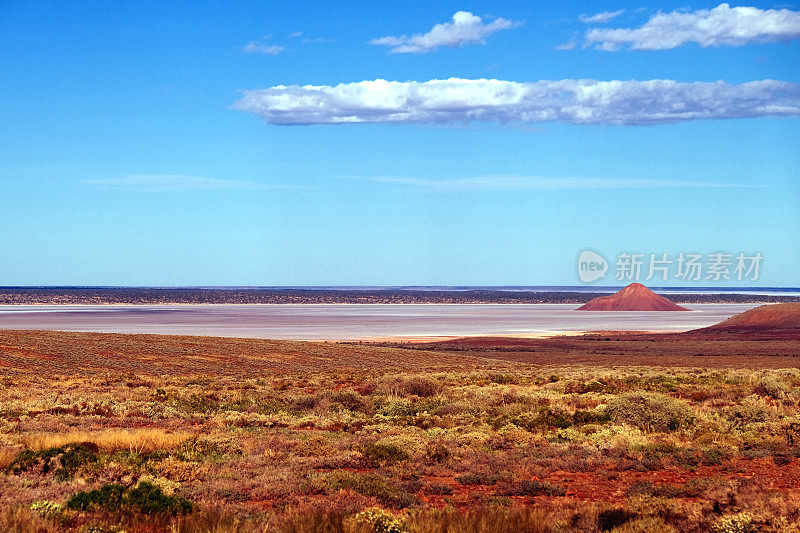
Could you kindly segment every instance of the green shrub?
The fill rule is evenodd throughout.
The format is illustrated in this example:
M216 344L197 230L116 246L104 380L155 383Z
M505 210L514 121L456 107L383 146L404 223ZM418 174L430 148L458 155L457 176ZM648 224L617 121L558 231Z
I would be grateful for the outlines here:
M763 374L754 387L754 393L763 396L770 397L776 399L780 399L785 396L789 389L786 383L779 381L773 374Z
M513 500L509 497L495 494L487 500L487 504L492 507L508 507L513 504Z
M58 518L62 516L64 511L64 506L56 502L49 500L45 500L41 501L35 501L30 506L30 510L38 512L45 518Z
M678 451L673 454L672 459L679 467L691 469L701 464L701 456L695 448L686 448Z
M395 508L405 508L419 503L418 499L400 486L388 479L376 474L367 473L363 474L359 473L341 472L329 477L327 481L332 490L349 489L369 497L373 497L380 503Z
M208 395L190 394L192 395L175 398L175 408L188 414L203 413L212 413L217 411L220 407L220 403L218 399L212 395Z
M394 444L387 444L365 443L361 446L360 451L364 459L370 466L377 467L383 465L396 463L402 461L407 460L409 456L406 451Z
M286 401L279 398L266 397L262 398L259 398L253 402L258 413L263 414L274 414L288 411L289 407Z
M637 517L637 513L619 508L602 510L598 515L597 520L597 526L600 531L610 531L620 526Z
M141 467L149 463L154 463L170 457L170 452L163 450L155 450L151 452L143 453L139 453L129 450L122 450L112 455L113 459L132 465Z
M442 483L432 482L423 487L423 491L427 494L436 495L452 495L455 489L450 485Z
M645 431L673 431L683 428L693 421L695 417L690 408L680 401L658 393L636 392L614 397L606 407L606 412L612 420L633 425Z
M126 487L116 484L107 484L98 489L80 492L72 496L66 503L66 508L81 511L88 511L102 509L113 511L119 510L123 505Z
M145 482L141 482L136 486L127 488L117 484L108 484L98 489L80 492L74 495L67 501L66 508L79 511L117 511L125 509L129 509L146 514L185 514L192 511L193 506L188 500L179 497L165 495L158 486Z
M126 496L126 503L141 512L145 514L165 513L170 514L184 514L192 511L192 503L183 498L164 494L162 490L159 486L146 482L141 482L136 486L129 490Z
M434 379L421 376L415 376L405 380L402 385L403 392L408 395L414 395L422 397L428 397L436 395L441 389L441 383Z
M382 409L382 414L391 417L406 417L415 415L418 411L417 407L410 401L406 399L399 399L388 402Z
M182 443L174 455L180 459L186 461L201 461L206 460L215 461L220 459L223 454L222 448L217 444L208 440L200 438L192 438Z
M649 379L646 385L647 389L656 391L671 392L675 391L677 382L675 376L659 374Z
M491 474L470 472L456 477L455 480L462 485L494 485L504 478L497 474Z
M452 454L449 449L444 443L436 443L434 444L429 444L426 448L425 456L428 463L433 464L440 464L448 460Z
M506 496L563 496L567 493L565 488L548 482L536 480L524 480L514 483L506 483L497 489L497 495Z
M42 474L47 474L52 470L57 481L62 481L70 479L82 468L98 461L97 453L99 449L95 443L75 443L36 452L27 449L20 452L6 470L11 473L16 474L30 470L41 465Z
M625 494L628 496L652 496L656 490L656 486L650 481L637 481L631 484L626 490Z
M572 416L567 412L563 410L546 407L542 407L537 413L530 412L524 413L512 418L511 422L520 427L533 431L537 429L564 429L572 426Z
M306 395L295 398L292 403L292 408L296 411L301 411L299 412L310 410L317 406L321 399L321 397L314 395Z
M755 525L753 516L746 512L743 512L723 517L712 527L711 531L714 533L751 533L757 530Z
M355 516L355 523L362 524L369 526L376 533L406 533L407 531L403 522L392 514L380 508L373 508L362 511Z
M576 410L573 416L573 421L575 425L594 424L601 424L609 422L611 418L608 412L600 411Z
M490 383L505 384L513 384L517 382L517 376L513 374L496 372L489 373L488 379Z
M331 401L350 411L367 411L367 406L362 397L352 390L344 390L342 391L338 391L331 395Z
M730 422L732 430L743 430L752 428L769 421L773 418L773 413L765 406L761 403L753 400L750 396L744 400L741 405L733 405L722 410L722 416Z
M567 411L548 408L542 408L536 420L540 426L557 428L560 429L564 429L572 426L573 421L571 416Z
M620 391L621 385L620 383L605 378L598 380L593 380L585 382L572 382L568 383L565 389L565 393L576 393L580 394L591 393L599 393L614 394Z
M700 455L700 460L701 464L709 466L715 465L719 465L731 459L732 453L731 451L724 449L716 448L712 448L707 450L703 450Z
M644 454L640 461L642 468L647 471L656 471L664 469L664 464L662 458L655 455L649 454Z
M772 452L770 450L759 447L753 448L748 448L741 450L741 457L746 460L752 460L765 458L770 456Z

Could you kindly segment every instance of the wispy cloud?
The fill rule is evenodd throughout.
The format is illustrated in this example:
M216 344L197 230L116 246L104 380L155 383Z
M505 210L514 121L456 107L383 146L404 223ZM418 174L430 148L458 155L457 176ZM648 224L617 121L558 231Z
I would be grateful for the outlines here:
M248 190L286 188L295 188L288 186L277 186L248 181L219 179L182 175L131 175L121 177L97 179L87 179L79 180L82 184L98 188L119 190L161 192L174 191L223 190Z
M586 32L585 44L606 51L615 51L625 46L635 50L663 50L672 49L691 42L698 43L701 47L740 46L752 43L761 43L792 40L800 38L800 12L787 9L774 9L764 10L753 7L731 7L724 3L712 9L689 12L674 11L669 13L659 13L653 16L643 25L637 28L602 29L597 27Z
M576 48L578 44L578 43L575 39L571 39L571 40L565 43L558 45L553 48L556 50L572 50Z
M518 82L489 79L452 79L421 82L403 82L378 80L336 85L275 86L267 89L244 91L244 95L232 107L257 115L268 123L283 125L360 123L419 123L452 124L477 122L520 123L564 122L575 124L613 125L636 125L659 124L702 119L725 119L800 115L800 84L765 79L733 86L723 81L686 83L671 80L623 81L573 80Z
M317 37L314 38L306 37L302 39L302 43L307 44L331 43L337 42L337 40L333 38Z
M566 177L560 178L536 176L499 175L449 179L440 179L376 176L357 178L378 183L404 185L417 190L442 193L481 192L512 192L535 191L579 190L662 188L722 188L741 187L745 185L723 183L694 181L578 177Z
M580 21L587 23L606 23L624 13L624 9L620 9L620 10L612 12L601 12L594 15L589 15L581 14L579 17Z
M298 39L304 44L308 44L329 43L336 42L336 39L327 38L323 37L306 37L303 31L296 31L289 34L288 35L289 38Z
M370 44L390 47L390 53L424 53L432 51L444 46L451 47L459 47L471 44L485 44L485 38L496 32L519 26L521 22L498 18L486 23L480 17L464 11L458 11L452 17L452 21L435 25L429 32L411 35L387 36L371 40Z
M275 45L269 45L252 41L242 48L242 53L251 53L269 55L277 55L285 50L285 46Z

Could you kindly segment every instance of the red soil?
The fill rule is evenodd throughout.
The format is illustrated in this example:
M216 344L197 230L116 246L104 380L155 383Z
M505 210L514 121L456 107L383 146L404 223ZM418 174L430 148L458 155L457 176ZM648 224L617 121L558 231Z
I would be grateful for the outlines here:
M791 329L746 331L732 330L695 331L669 334L617 332L594 333L580 336L568 336L545 338L470 337L434 342L384 344L394 346L439 353L448 352L494 361L540 365L577 365L594 367L609 365L680 367L750 368L800 368L800 329Z
M691 480L739 480L750 479L769 490L794 492L800 482L800 471L796 460L788 465L778 466L769 458L750 460L739 458L733 458L728 465L699 466L692 470L686 470L678 468L641 472L631 470L619 471L614 463L608 463L600 476L597 471L585 472L573 472L562 470L553 471L541 480L567 488L566 497L575 498L587 503L602 501L612 503L623 503L626 499L625 489L638 482L650 482L657 486L668 485L681 485ZM427 504L443 507L449 503L462 508L467 508L470 504L470 495L479 494L487 497L494 494L497 487L481 485L473 486L460 486L453 477L426 476L425 480L448 484L454 488L454 494L450 496L422 495ZM541 499L558 499L558 497L537 496ZM524 501L527 497L514 497L514 500Z
M593 299L576 310L582 311L687 311L689 310L653 292L642 284L633 283L614 294Z

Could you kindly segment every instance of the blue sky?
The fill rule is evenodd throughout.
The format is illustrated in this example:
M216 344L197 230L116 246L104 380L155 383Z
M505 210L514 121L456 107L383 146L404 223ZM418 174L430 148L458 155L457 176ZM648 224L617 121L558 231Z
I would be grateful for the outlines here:
M794 4L753 3L523 2L95 2L65 3L0 1L0 168L3 208L0 212L0 285L504 285L578 284L575 261L583 249L598 250L612 262L618 252L763 254L761 278L750 285L797 286L800 263L800 70L800 16Z

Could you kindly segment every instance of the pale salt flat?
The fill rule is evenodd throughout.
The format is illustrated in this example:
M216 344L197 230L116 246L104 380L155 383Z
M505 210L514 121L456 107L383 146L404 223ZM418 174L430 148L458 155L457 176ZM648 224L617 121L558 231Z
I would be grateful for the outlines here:
M578 312L574 304L323 304L282 305L262 304L258 305L70 305L0 306L0 329L30 329L124 333L168 334L308 340L337 340L411 338L489 335L541 336L600 330L677 332L708 326L751 308L759 304L692 304L689 312Z

